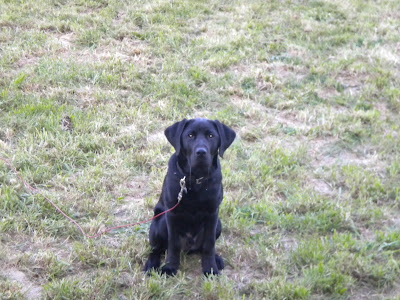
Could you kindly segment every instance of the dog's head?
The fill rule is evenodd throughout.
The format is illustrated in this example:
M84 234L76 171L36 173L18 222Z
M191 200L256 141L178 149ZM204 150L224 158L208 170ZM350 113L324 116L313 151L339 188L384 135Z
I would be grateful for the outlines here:
M232 129L216 120L201 119L183 120L172 125L165 130L165 134L168 140L174 147L178 156L183 156L187 161L190 167L205 170L210 168L213 162L216 162L218 154L222 157L226 149L231 145L235 138L236 134Z

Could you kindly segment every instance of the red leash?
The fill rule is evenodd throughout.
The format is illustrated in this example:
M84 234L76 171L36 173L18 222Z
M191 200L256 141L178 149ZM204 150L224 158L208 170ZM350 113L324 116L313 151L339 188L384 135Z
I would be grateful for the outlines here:
M47 201L60 213L77 227L85 237L90 238L95 238L100 236L110 231L117 229L130 227L142 224L147 223L176 208L179 204L181 199L182 199L183 191L186 190L185 185L185 176L180 181L181 190L178 196L178 202L171 208L159 214L148 220L142 221L136 223L132 223L108 228L101 232L94 235L89 235L85 233L80 225L72 218L65 213L52 201L44 195L37 189L33 187L22 178L19 173L7 159L0 157L0 160L4 161L9 167L18 177L23 184L28 188L35 193L42 195L45 199Z

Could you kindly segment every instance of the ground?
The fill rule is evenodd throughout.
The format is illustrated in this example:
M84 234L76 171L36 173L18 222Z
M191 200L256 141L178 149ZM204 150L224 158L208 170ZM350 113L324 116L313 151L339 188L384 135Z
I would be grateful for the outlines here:
M26 188L4 160L0 160L0 298L11 299L399 299L400 295L400 124L400 2L394 0L372 1L350 0L293 1L235 0L75 1L53 0L34 1L0 0L0 158L11 162L23 179L41 192L37 194ZM51 199L79 223L87 234L94 234L108 227L149 219L158 199L169 156L174 152L162 133L166 127L181 119L193 117L217 118L237 131L237 139L226 152L222 161L225 196L220 212L224 230L216 248L226 261L226 269L216 279L202 276L199 256L182 255L182 265L177 276L169 278L155 274L147 276L141 271L149 251L147 224L114 231L96 239L85 238L78 229L49 205L45 197Z

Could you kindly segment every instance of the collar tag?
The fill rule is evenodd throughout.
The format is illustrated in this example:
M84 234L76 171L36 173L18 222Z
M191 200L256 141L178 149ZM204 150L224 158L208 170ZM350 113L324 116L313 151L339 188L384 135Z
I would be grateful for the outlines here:
M205 178L203 177L196 179L196 184L201 184L203 179Z

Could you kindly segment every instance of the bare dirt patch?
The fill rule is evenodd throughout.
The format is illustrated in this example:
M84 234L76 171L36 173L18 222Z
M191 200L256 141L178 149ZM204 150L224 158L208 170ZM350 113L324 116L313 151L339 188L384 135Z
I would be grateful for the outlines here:
M151 186L149 183L149 178L145 176L136 176L130 181L126 184L126 188L128 188L127 195L121 204L117 205L114 214L116 226L121 225L125 223L129 223L141 221L142 220L134 220L135 216L137 216L139 211L144 209L146 207L145 198L152 192Z
M15 268L10 268L8 269L2 270L0 274L5 277L12 281L17 281L22 287L21 293L24 294L25 298L30 300L41 299L41 296L43 292L43 288L41 286L37 285L28 279L27 275L24 273Z
M364 164L372 162L353 153L348 152L343 149L337 153L331 153L330 149L333 145L339 141L339 139L335 137L328 137L324 138L320 138L309 141L309 154L312 159L310 164L315 169L327 167L331 167L334 165L342 165L353 164L362 165L363 162ZM376 159L374 157L374 162Z
M282 87L286 83L290 81L294 83L300 83L304 79L308 72L304 66L289 65L283 62L278 61L274 62L265 62L246 64L244 63L237 65L231 67L230 70L241 78L252 77L256 79L258 89L265 92L272 91ZM293 56L298 54L294 49Z
M331 99L339 96L340 94L335 88L329 87L331 88L324 88L318 91L317 93L320 98L325 99Z
M243 114L252 122L258 123L264 119L265 119L263 112L265 112L266 108L260 104L249 99L244 98L240 97L231 97L231 102L242 111Z
M20 69L22 69L26 67L30 67L35 65L38 63L39 59L39 57L28 54L27 55L19 59L15 64L16 67Z
M305 132L311 129L311 126L300 120L297 112L293 111L282 111L282 112L276 115L275 117L275 121L280 124L282 124L287 127L291 127L291 128Z
M198 33L195 39L207 41L208 47L215 47L219 45L225 45L233 41L238 39L242 34L236 29L230 26L227 26L230 21L234 18L233 14L228 12L218 12L211 18L197 25L193 32ZM231 28L228 31L227 28Z
M75 33L71 32L69 33L60 35L55 37L55 39L60 45L63 49L68 50L72 50L73 47L74 49L76 38L76 37Z
M366 74L355 73L350 71L342 71L337 75L336 79L343 87L344 88L344 92L350 95L351 96L356 96L360 94L362 92L366 82L368 79L368 75Z
M307 69L303 66L301 66L289 65L283 62L275 62L271 64L270 63L267 70L268 70L275 75L276 75L279 80L283 83L285 83L290 80L297 82L301 82L305 77L308 73Z
M126 63L131 63L145 67L152 64L152 59L148 53L146 43L131 37L124 37L119 40L115 39L111 39L107 40L95 47L83 47L76 44L77 37L75 33L66 33L68 34L57 35L53 36L53 42L58 49L56 52L58 58L61 58L65 60L73 60L77 62L81 62L86 64L104 62L111 60L119 60Z
M8 261L12 264L16 264L21 255L25 254L34 253L36 254L42 251L51 251L55 255L61 259L68 260L69 256L72 246L68 240L57 241L51 237L41 237L41 238L34 234L4 234L2 238L2 242L6 245L10 252L8 256Z
M323 195L332 196L334 195L334 192L330 184L327 182L321 179L316 179L314 178L307 182L318 192L318 193Z

